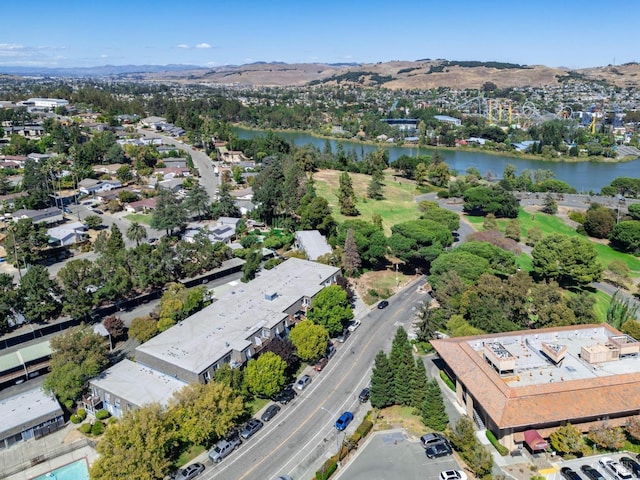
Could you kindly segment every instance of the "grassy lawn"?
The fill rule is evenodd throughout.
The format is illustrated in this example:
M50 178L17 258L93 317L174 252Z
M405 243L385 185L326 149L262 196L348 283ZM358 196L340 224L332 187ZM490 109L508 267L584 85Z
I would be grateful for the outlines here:
M132 213L125 216L123 217L132 222L137 222L141 224L143 224L150 225L152 216L149 214Z
M189 449L181 453L181 454L176 462L176 466L181 466L185 465L206 450L204 446L200 445L196 445L189 448Z
M254 399L250 402L248 404L249 409L252 413L252 415L255 414L267 405L270 401L269 399L254 397Z
M516 259L516 263L519 268L525 271L530 272L532 271L532 259L528 254L523 252Z
M402 286L417 277L406 275L401 272L396 273L393 269L386 269L386 270L366 272L355 280L355 287L363 301L368 305L372 305L381 300L387 298L394 293L398 285ZM378 295L372 295L368 293L372 290L378 291Z
M576 230L565 224L563 220L553 215L544 214L539 212L533 213L526 212L521 208L517 219L521 222L522 236L524 239L528 230L534 227L538 228L545 236L554 233L564 234L570 236L581 236ZM629 267L632 277L640 276L640 260L631 255L616 251L606 245L596 242L592 242L598 254L599 260L605 267L615 260L619 260L625 263ZM478 230L482 230L483 217L473 217L469 216L465 218ZM508 222L508 219L502 219L497 221L499 226L503 232Z
M383 190L385 199L377 201L366 198L367 187L372 177L362 174L350 173L356 197L356 206L360 213L359 217L346 217L340 214L337 193L339 186L339 177L342 172L331 170L322 170L314 174L315 187L319 195L327 199L333 211L334 218L340 223L348 219L353 218L371 221L373 214L377 213L381 215L384 229L388 236L391 232L391 226L405 221L417 219L420 215L414 199L415 183L402 178L395 182L390 174L386 173Z

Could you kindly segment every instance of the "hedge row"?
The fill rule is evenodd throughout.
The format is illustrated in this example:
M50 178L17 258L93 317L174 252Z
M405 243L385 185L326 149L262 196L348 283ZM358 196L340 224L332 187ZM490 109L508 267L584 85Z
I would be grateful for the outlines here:
M486 430L486 435L490 442L498 452L501 456L506 456L509 452L509 450L504 446L500 444L494 435L490 430Z
M445 372L441 370L440 372L440 376L441 378L448 387L454 392L456 391L456 388L452 381L449 377Z

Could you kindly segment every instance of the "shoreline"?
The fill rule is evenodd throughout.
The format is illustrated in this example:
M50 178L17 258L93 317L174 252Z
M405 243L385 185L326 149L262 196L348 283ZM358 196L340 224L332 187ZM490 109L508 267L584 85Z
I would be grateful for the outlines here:
M467 146L458 146L454 147L442 146L420 146L417 144L394 144L385 143L369 140L363 140L356 138L346 138L327 135L311 130L279 129L267 129L255 127L250 127L236 123L231 123L232 127L245 130L249 130L259 132L268 132L298 134L303 134L312 136L319 139L331 140L335 142L342 141L362 145L414 149L422 149L432 151L438 150L453 151L460 151L482 153L520 160L520 159L559 163L608 163L612 164L627 163L640 159L640 156L636 157L628 156L614 159L601 156L589 158L579 157L564 157L550 158L524 153L485 149L479 147Z

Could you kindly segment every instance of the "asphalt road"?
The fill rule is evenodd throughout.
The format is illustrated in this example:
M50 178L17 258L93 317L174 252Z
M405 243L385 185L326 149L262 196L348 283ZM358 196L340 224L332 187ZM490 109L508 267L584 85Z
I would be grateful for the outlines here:
M392 298L388 307L383 310L373 309L361 318L362 324L344 343L337 346L337 352L322 372L308 371L313 379L310 385L296 397L294 401L287 405L253 437L244 442L237 450L219 464L213 465L207 458L204 462L208 467L200 478L204 480L217 479L272 479L286 473L297 479L311 478L325 459L336 453L337 447L347 435L351 435L369 408L369 404L360 405L357 398L360 390L369 384L374 357L381 350L389 350L398 325L409 327L417 304L426 295L418 292L416 282ZM354 412L355 418L346 431L338 434L334 427L335 421L343 411ZM204 461L203 457L194 461Z

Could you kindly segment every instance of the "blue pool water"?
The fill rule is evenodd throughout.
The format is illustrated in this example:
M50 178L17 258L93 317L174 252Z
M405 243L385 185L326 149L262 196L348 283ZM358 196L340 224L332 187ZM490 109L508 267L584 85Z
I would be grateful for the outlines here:
M86 460L82 459L59 468L48 473L37 477L32 480L89 480L89 474Z

